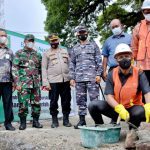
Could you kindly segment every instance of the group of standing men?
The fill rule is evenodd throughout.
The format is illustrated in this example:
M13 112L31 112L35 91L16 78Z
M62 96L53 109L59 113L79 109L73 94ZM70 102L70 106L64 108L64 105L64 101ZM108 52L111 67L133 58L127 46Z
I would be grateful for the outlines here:
M3 101L5 116L5 121L4 125L7 130L15 130L11 123L13 119L12 104L12 87L18 91L20 125L19 129L23 131L26 127L26 119L28 112L28 105L31 104L33 121L33 127L40 128L44 127L39 123L40 109L40 86L44 90L49 90L50 108L50 113L52 116L52 122L51 127L55 128L59 126L58 117L58 98L61 97L61 102L63 117L63 126L70 127L72 126L69 120L69 115L71 110L70 106L71 100L70 85L76 87L76 98L78 107L79 121L74 127L76 130L80 126L86 125L85 116L87 113L87 90L91 101L88 108L91 115L96 124L103 124L102 115L103 114L111 118L116 122L118 115L124 120L128 120L135 125L139 126L140 122L145 120L150 123L150 89L148 81L150 81L149 73L150 69L150 65L149 61L150 57L150 37L149 33L150 27L150 1L148 0L143 1L142 11L145 18L134 28L132 37L123 31L123 27L119 19L113 19L110 24L113 35L106 40L103 46L102 56L104 56L103 63L100 51L96 43L88 41L88 31L85 26L80 26L76 29L77 37L79 41L72 49L69 57L67 50L58 46L60 44L58 35L52 34L48 37L51 48L43 54L43 58L38 52L34 50L34 45L35 39L33 35L26 35L24 41L24 48L16 52L15 57L12 52L12 51L7 48L7 35L5 31L1 29L0 32L0 95ZM106 83L105 93L108 100L105 101L98 101L99 91L99 85L102 76ZM133 57L137 63L137 67L133 66L132 62ZM142 92L145 98L145 103L142 102ZM107 66L109 66L108 76L107 74Z

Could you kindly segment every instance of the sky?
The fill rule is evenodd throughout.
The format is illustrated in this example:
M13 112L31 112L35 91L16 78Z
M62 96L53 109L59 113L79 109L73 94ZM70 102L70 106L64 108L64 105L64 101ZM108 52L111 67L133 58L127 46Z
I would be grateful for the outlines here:
M21 33L26 34L30 33L35 35L36 38L44 39L44 35L48 35L47 34L44 30L44 22L46 19L47 12L46 11L44 6L41 2L41 0L5 0L4 5L4 10L5 24L5 28L9 30Z
M48 33L44 30L44 21L46 20L47 12L44 5L41 2L41 0L4 0L4 13L5 25L5 29L13 31L24 34L29 34L27 33L33 34L37 38L45 40L44 39L44 35L45 37ZM94 39L100 48L101 46L99 42L99 38Z

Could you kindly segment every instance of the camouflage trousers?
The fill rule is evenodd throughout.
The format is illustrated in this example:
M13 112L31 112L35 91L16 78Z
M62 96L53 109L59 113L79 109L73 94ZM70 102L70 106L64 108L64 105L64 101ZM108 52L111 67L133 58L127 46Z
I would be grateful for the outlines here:
M32 117L39 117L40 115L41 107L39 102L40 102L41 97L40 88L26 88L28 89L23 89L19 92L18 93L19 109L19 114L18 112L19 117L27 116L28 113L28 109L30 103L31 105L31 113Z
M81 115L86 115L87 113L87 90L89 95L90 101L97 100L98 100L99 92L99 88L98 84L94 83L96 82L88 81L90 82L80 82L76 83L76 99L78 107L78 114Z

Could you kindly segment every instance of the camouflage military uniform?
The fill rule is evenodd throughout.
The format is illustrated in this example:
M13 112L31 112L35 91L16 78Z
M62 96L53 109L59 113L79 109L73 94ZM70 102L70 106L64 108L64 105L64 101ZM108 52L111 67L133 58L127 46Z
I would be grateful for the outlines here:
M40 102L40 95L41 77L41 58L42 60L41 54L38 53L34 50L28 50L24 48L25 49L20 50L16 52L15 57L13 61L13 74L16 85L23 87L21 91L18 91L19 110L19 116L27 116L28 112L28 105L30 101L32 108L32 116L39 117L41 108L40 105L39 100Z
M79 115L86 115L87 111L87 103L86 105L87 99L87 89L89 94L90 100L98 100L99 93L99 89L98 84L95 83L95 77L97 76L101 76L102 71L101 56L100 51L98 47L95 42L88 42L85 44L81 44L79 43L74 46L71 52L71 56L69 68L70 68L70 75L71 79L76 81L76 96L77 104L79 107Z

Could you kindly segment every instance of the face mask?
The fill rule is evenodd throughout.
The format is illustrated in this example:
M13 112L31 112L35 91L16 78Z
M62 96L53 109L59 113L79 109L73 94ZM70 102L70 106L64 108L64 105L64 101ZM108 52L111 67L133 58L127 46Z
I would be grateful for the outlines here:
M123 58L122 60L118 61L119 65L122 69L128 69L131 65L131 59Z
M145 19L148 21L150 21L150 14L144 14Z
M33 49L34 45L34 43L32 42L28 42L26 45L28 48Z
M122 31L121 27L117 27L113 29L112 30L113 34L116 35L120 35Z
M88 35L86 34L80 34L82 35L78 35L79 40L84 41L87 39Z
M50 43L50 44L53 49L57 49L59 44L60 43Z
M0 37L0 44L7 44L7 37Z

